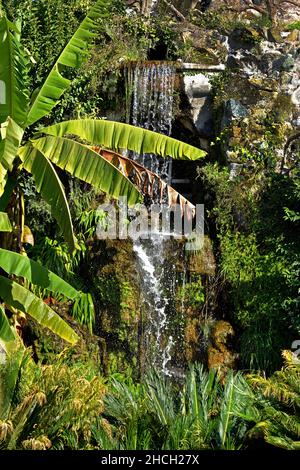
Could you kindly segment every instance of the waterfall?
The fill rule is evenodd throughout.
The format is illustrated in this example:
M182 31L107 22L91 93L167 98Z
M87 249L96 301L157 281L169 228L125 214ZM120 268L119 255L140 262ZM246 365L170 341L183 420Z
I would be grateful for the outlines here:
M172 360L177 342L176 333L171 319L174 311L176 288L176 271L175 262L171 255L169 234L160 233L152 233L150 240L139 239L134 241L133 249L136 254L143 292L141 302L145 313L143 347L148 365L154 365L166 376L172 376ZM171 63L146 63L129 64L127 71L127 80L128 112L127 121L134 125L167 135L171 135L173 116L173 105L175 74L175 66ZM170 182L172 168L170 159L163 159L153 155L146 155L130 154L131 158L135 159L166 181Z
M129 108L127 119L131 124L170 136L172 130L173 106L175 75L175 68L173 64L167 62L163 63L147 63L135 64L128 67L127 72L127 92L130 96L128 108ZM133 155L131 157L137 160L152 171L159 174L162 179L169 180L171 175L171 159L163 159L154 155Z
M140 270L143 294L142 302L146 308L147 317L144 343L147 353L147 359L150 364L154 365L166 375L170 375L168 366L172 356L171 352L174 342L173 337L169 329L168 309L172 292L172 277L168 272L164 252L164 243L159 236L152 236L148 242L142 241L134 243L134 252L136 253Z

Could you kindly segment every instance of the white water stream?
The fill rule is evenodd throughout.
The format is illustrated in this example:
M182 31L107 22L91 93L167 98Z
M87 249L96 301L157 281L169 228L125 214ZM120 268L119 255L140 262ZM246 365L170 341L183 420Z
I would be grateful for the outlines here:
M131 103L130 122L134 125L167 135L171 134L172 129L173 111L175 72L174 66L166 62L161 63L152 63L136 64L128 69L128 86L132 92ZM159 174L162 179L169 180L172 168L171 159L164 159L151 155L134 156L142 164L152 171Z
M151 235L151 240L134 240L134 251L136 255L142 282L143 297L141 300L146 311L145 334L146 359L149 365L154 365L166 375L171 375L170 365L175 345L175 339L172 334L169 315L175 295L176 269L169 262L166 247L166 239L170 234L156 233ZM175 74L174 66L167 63L154 63L134 64L128 68L127 85L131 95L130 116L129 122L134 125L167 135L171 135L173 115L173 105ZM153 155L139 155L135 154L131 156L152 171L156 173L167 182L171 179L171 159L162 159Z

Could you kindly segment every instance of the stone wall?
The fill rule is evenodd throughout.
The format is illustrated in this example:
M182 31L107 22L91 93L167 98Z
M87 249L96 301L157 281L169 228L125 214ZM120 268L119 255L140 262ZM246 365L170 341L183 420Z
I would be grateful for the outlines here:
M212 139L221 135L223 150L230 164L240 162L240 149L244 148L257 154L260 147L272 144L272 149L278 158L278 168L288 168L289 160L293 161L291 137L300 129L300 58L299 53L300 33L297 29L290 31L283 26L274 28L243 24L233 27L231 31L218 32L210 28L190 26L188 36L185 27L182 32L183 38L197 51L207 52L207 58L212 50L221 71L212 73L206 63L199 58L198 70L190 72L184 70L182 86L188 103L185 107L185 117L186 127L194 126L202 139ZM271 135L267 136L267 120L272 126Z

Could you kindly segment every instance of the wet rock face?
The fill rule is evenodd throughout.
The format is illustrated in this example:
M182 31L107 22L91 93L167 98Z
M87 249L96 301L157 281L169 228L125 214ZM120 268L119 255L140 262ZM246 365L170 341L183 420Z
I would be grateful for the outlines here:
M213 133L213 124L211 102L211 85L208 77L200 73L199 74L190 76L185 74L184 79L184 87L186 95L188 98L191 108L191 116L197 130L201 136L211 137Z
M138 361L139 356L140 338L139 328L141 316L140 303L139 276L135 264L135 259L130 240L106 240L93 243L90 252L90 274L96 310L96 331L100 341L99 347L101 358L101 367L105 374L131 370L133 375L137 377L139 373L140 365Z
M244 118L248 115L248 111L246 107L242 105L240 101L231 98L227 100L224 104L224 112L221 125L223 129L224 128L232 124L233 120L236 119L240 119Z
M278 171L284 158L283 150L289 135L300 127L300 71L299 37L298 32L294 35L279 29L270 36L270 31L256 30L259 34L252 43L248 38L253 33L252 29L246 28L238 28L230 35L226 70L227 78L222 85L223 89L217 90L213 106L218 110L218 121L216 125L220 132L226 129L226 137L223 143L223 150L229 164L246 162L240 150L245 148L252 152L253 162L263 159L269 148L278 162ZM231 168L231 180L240 172L240 167ZM267 133L268 122L271 126Z

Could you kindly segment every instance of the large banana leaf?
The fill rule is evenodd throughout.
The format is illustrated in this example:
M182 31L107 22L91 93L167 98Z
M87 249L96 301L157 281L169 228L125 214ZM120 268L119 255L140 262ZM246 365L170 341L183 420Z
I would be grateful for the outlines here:
M62 75L65 67L72 68L78 68L86 56L93 39L95 38L98 27L99 18L105 18L108 14L109 0L97 0L96 4L91 9L59 57L45 81L42 87L34 99L27 118L27 125L31 125L49 113L58 102L59 99L70 85L71 81Z
M5 134L5 139L1 142L0 155L0 196L3 194L7 179L7 172L12 171L13 165L14 160L18 152L19 146L21 142L23 135L23 129L15 122L9 117L7 121L7 125Z
M12 227L8 216L7 213L3 212L0 212L0 232L10 232L12 231Z
M82 180L87 182L98 188L114 198L121 196L126 196L129 206L141 201L141 195L135 186L113 165L90 148L82 144L72 140L59 137L48 136L35 140L31 141L32 145L47 157L56 165Z
M49 328L51 331L67 341L73 344L77 343L78 337L77 335L73 330L60 316L45 303L26 288L15 282L0 275L0 296L7 305L17 309L29 315L43 326Z
M53 216L57 221L61 229L66 240L69 244L71 250L73 251L76 246L76 240L74 234L70 211L63 186L51 162L37 149L29 145L27 145L20 149L19 155L22 159L24 168L33 175L36 185L37 192L40 192L45 201L51 206L51 211Z
M27 257L11 251L0 248L0 267L8 274L22 277L34 284L53 292L62 294L73 301L80 296L79 292L69 284L58 276L41 265Z
M6 350L5 345L7 343L11 343L9 342L15 341L16 337L15 334L10 325L8 319L2 306L0 306L0 343Z
M202 150L164 135L141 128L122 123L103 120L98 120L87 119L83 120L70 120L41 129L41 132L55 136L75 135L93 144L100 145L112 150L125 149L131 150L141 154L155 154L164 157L171 157L174 159L185 159L196 160L205 156L207 154Z
M3 15L0 19L0 83L2 90L1 94L2 96L0 103L0 123L5 122L9 115L17 123L23 127L26 119L29 100L27 90L27 80L28 62L20 44L18 38L19 32L16 26L12 23Z

